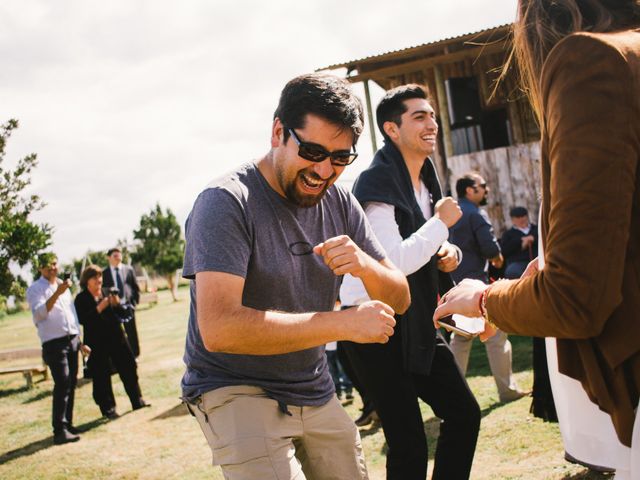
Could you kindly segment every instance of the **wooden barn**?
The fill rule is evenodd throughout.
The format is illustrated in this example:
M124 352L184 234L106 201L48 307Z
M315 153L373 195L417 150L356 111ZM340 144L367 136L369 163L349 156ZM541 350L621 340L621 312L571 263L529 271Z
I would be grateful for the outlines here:
M539 172L539 130L527 99L518 87L518 75L513 67L496 89L496 81L509 54L511 43L510 24L404 49L328 66L318 70L347 69L346 78L351 82L363 82L370 129L375 130L375 106L370 105L370 81L385 89L408 83L418 83L426 86L439 119L439 147L434 159L442 180L455 195L455 181L468 170L478 171L484 176L492 190L487 209L498 235L510 226L509 209L517 205L528 207L532 221L536 222L539 206L540 183ZM373 150L377 149L375 136L372 136Z

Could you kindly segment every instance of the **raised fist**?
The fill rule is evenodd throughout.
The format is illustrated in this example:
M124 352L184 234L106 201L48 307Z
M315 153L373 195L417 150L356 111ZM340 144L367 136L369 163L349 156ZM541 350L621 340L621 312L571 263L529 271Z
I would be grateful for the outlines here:
M356 307L344 311L344 313L349 315L348 325L351 331L349 336L349 340L359 343L388 343L389 337L393 335L396 322L394 318L394 311L391 307L384 303L379 301L368 301Z
M462 212L456 200L451 197L444 197L437 202L435 206L435 217L440 219L448 228L452 227L462 216Z

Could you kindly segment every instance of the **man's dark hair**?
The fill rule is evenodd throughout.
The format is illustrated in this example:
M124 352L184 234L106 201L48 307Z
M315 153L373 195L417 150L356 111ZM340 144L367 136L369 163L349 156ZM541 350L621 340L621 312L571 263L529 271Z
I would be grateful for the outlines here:
M388 137L384 130L383 126L385 122L390 121L401 127L401 116L407 111L407 107L403 101L415 98L428 100L428 93L424 86L416 84L407 84L388 90L376 108L376 116L378 128L387 141Z
M466 198L466 188L474 186L479 176L479 174L475 172L468 172L458 179L456 183L456 191L458 199Z
M37 264L37 268L46 268L57 262L57 255L52 252L46 252L38 255L36 260Z
M515 206L517 207L513 207L510 211L510 217L513 218L518 218L528 216L528 211L525 207L519 206Z
M318 73L299 76L289 81L282 90L278 106L274 114L274 118L278 117L285 128L284 133L284 141L288 141L289 133L286 128L298 129L305 127L305 116L311 113L335 125L351 131L353 138L353 145L355 145L363 130L364 120L363 107L361 101L353 92L349 82L333 75Z
M107 252L107 256L109 257L115 252L117 252L122 253L120 248L116 247L112 248L110 248Z

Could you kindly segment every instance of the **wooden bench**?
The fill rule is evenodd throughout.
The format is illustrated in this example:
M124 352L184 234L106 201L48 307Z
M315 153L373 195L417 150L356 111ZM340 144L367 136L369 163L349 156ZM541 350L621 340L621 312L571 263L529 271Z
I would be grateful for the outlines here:
M153 305L158 303L158 294L155 292L144 292L140 294L140 298L138 304L142 305L147 304Z
M0 362L6 362L11 364L9 366L0 368L0 375L5 374L22 373L27 383L27 388L32 388L33 384L33 374L41 374L45 380L48 376L48 369L42 358L42 352L41 348L29 348L14 350L0 351ZM31 363L19 362L15 362L22 360L31 360ZM39 359L38 363L34 359Z

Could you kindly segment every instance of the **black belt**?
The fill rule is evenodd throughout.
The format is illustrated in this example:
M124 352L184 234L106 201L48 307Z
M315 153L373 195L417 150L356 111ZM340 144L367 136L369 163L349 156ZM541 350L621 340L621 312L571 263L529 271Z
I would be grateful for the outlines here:
M55 343L58 342L64 342L69 341L73 339L79 335L77 334L70 334L64 336L49 340L43 343L42 346Z

